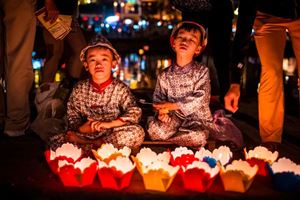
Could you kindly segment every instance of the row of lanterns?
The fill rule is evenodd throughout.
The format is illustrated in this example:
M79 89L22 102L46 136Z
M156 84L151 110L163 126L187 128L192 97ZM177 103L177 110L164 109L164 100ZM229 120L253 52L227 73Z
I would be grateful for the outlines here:
M84 151L70 143L66 143L54 151L48 149L45 153L46 159L53 173L57 174L64 185L65 186L81 187L92 185L97 173L102 187L108 189L121 190L130 186L131 178L136 168L142 177L145 189L166 192L171 185L176 175L180 176L183 183L184 189L200 192L204 192L209 189L218 175L220 175L225 191L231 191L243 193L249 189L256 175L261 176L271 175L273 184L276 189L284 191L295 191L300 184L300 165L296 164L289 159L284 157L277 160L278 156L278 152L271 153L265 147L259 146L252 150L248 151L244 150L245 156L245 160L232 160L232 153L227 146L222 146L212 152L203 148L194 153L193 151L185 147L178 147L173 151L168 150L158 154L149 148L144 147L135 156L131 155L131 150L126 147L119 149L115 148L112 144L103 144L98 150L92 150L95 159L88 157L82 157Z

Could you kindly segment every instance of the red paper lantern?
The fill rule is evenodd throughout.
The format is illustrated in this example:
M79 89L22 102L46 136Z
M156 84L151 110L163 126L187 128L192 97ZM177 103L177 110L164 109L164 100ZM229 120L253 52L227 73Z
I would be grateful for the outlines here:
M217 175L217 173L214 177L210 177L210 174L204 171L206 170L203 169L195 168L187 170L185 173L182 174L182 178L184 186L185 189L199 192L205 192L211 186Z
M59 168L58 174L60 178L64 185L65 186L81 187L85 186L90 185L93 183L95 176L97 172L97 162L89 158L84 158L78 162L74 164L67 164ZM82 166L78 166L78 164L80 165Z
M205 192L212 184L218 174L220 170L219 166L217 165L213 167L210 167L209 163L198 161L196 161L184 168L181 175L184 187L186 190L190 190L200 192Z
M123 189L129 187L130 183L134 170L134 169L124 174L120 171L118 171L114 168L109 168L105 167L98 170L98 176L102 187L108 189L118 190L118 191Z
M74 163L82 157L83 151L77 147L70 143L65 143L54 151L50 150L52 149L46 150L44 154L48 164L52 172L56 174L58 173L58 162L62 160L64 160L70 163Z
M267 164L272 164L278 157L278 153L277 151L273 152L270 151L266 148L262 146L258 146L248 152L244 149L245 158L248 163L252 166L256 165L258 166L258 170L257 174L262 176L266 176L268 173L268 169L266 168Z
M116 190L121 190L129 186L130 184L131 178L135 168L135 164L133 164L129 157L118 157L115 159L110 161L108 164L102 161L98 161L98 176L102 186L104 188Z
M251 158L246 160L250 165L252 167L256 165L258 166L258 170L257 175L266 176L268 174L267 163L266 161L259 159L255 158Z

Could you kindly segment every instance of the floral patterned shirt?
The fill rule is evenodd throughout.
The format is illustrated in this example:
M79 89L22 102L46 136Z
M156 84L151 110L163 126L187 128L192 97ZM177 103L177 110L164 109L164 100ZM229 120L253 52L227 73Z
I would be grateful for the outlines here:
M156 87L153 96L153 101L157 103L162 102L168 102L177 103L180 108L180 115L184 116L185 120L190 121L196 121L208 126L211 126L212 122L212 117L211 112L209 107L210 97L210 84L209 71L206 66L195 61L193 61L187 65L183 67L174 64L164 70L158 77Z
M122 120L132 124L137 124L141 118L142 110L137 105L135 99L127 85L117 79L111 79L110 82L107 82L102 85L98 86L91 80L84 80L80 82L74 87L69 99L67 106L67 112L68 128L71 130L77 131L80 126L89 118L96 120L103 121L111 121L119 118Z

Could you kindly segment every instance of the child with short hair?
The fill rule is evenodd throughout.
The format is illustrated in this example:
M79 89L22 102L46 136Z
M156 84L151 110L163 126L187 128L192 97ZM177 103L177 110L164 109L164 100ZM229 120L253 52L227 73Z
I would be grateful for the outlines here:
M206 47L207 41L205 29L199 24L189 21L185 21L178 24L174 29L171 35L170 40L171 46L175 52L176 58L172 65L162 71L158 76L155 89L153 96L154 107L158 112L157 119L150 117L148 121L148 131L149 135L152 140L159 140L168 141L181 146L187 146L197 148L205 145L209 136L218 139L225 139L217 136L225 135L227 127L221 127L214 122L209 106L210 100L210 87L209 70L205 65L194 61L194 57L200 55ZM242 144L242 140L235 140L237 146ZM230 136L225 138L230 140ZM241 135L238 136L241 139Z
M80 58L86 70L89 72L90 78L79 82L74 87L67 104L67 111L68 131L66 135L62 137L56 136L52 140L52 147L68 141L81 145L94 145L99 146L103 143L110 143L119 148L125 146L133 149L139 147L142 143L144 139L144 131L142 127L138 125L142 113L141 109L136 105L135 99L127 85L117 79L113 79L111 70L117 65L120 59L119 55L108 40L102 36L97 36L90 44L81 51Z

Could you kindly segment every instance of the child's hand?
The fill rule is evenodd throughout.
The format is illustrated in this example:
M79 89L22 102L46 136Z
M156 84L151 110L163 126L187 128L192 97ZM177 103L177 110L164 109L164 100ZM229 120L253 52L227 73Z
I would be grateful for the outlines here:
M109 122L93 121L92 123L91 121L91 128L93 132L98 132L102 131L106 129L110 129L111 127L111 123Z
M171 119L167 113L160 113L159 111L158 119L163 122L166 123L168 123L172 120Z
M91 124L93 121L94 123L94 120L90 118L89 117L88 121L87 121L78 128L78 131L82 133L93 133L96 131L92 129Z
M153 107L158 110L162 110L165 112L163 113L168 113L168 111L174 110L178 110L179 108L177 104L178 103L165 102L163 103L159 103L153 104Z

